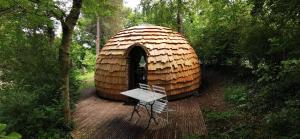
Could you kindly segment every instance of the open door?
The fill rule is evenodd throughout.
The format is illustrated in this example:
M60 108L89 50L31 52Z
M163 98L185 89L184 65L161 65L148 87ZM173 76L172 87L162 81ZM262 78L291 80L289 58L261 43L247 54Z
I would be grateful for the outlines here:
M131 46L133 47L129 50L128 57L128 89L131 89L138 88L138 83L143 83L147 84L147 56L145 51L142 47L138 46Z

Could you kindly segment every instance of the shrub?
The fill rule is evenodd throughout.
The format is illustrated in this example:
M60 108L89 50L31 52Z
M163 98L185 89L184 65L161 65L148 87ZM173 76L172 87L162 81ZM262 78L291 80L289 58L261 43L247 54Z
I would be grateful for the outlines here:
M299 138L300 136L300 115L299 102L297 102L298 108L289 107L289 105L281 109L280 111L271 113L266 115L264 118L264 123L266 132L270 134L270 135L282 137Z
M20 132L26 138L46 138L45 134L49 137L60 136L60 138L67 136L69 130L66 130L62 127L63 123L63 115L61 103L58 101L54 100L50 100L44 103L40 103L39 94L43 94L45 92L39 90L33 91L29 91L23 88L19 87L12 87L14 88L7 89L0 91L1 97L0 102L0 117L1 121L8 123L8 130L14 130ZM48 102L52 101L52 103Z
M1 59L5 65L0 64L2 66L0 78L2 83L0 89L0 120L8 124L7 126L9 131L16 131L22 134L24 138L70 138L69 133L70 129L65 129L63 126L63 108L61 98L62 94L58 92L58 58L57 47L52 47L46 44L45 37L37 35L29 39L28 35L18 41L25 43L22 45L12 45L9 47L2 47L0 54L5 55L5 59ZM73 71L71 71L70 80L70 95L72 100L76 99L76 90L78 89L79 83L76 79Z
M236 110L230 110L221 112L205 110L204 109L203 113L206 120L206 123L208 131L208 136L204 138L209 138L213 139L218 138L229 138L227 139L236 138L253 138L254 134L253 130L251 130L252 126L251 124L247 123L245 119L246 115L240 111Z
M16 132L9 133L7 136L5 131L6 127L6 124L1 124L0 122L0 138L5 139L21 139L22 136L18 133Z
M248 91L246 87L247 86L241 85L235 85L233 86L229 86L224 89L224 97L225 101L226 101L232 104L238 105L245 104L247 99L247 91Z

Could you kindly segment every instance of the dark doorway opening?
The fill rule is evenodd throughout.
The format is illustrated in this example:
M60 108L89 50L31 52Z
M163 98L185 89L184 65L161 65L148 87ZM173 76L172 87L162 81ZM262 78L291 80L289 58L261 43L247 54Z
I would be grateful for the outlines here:
M138 83L147 83L147 56L145 51L142 47L138 46L131 46L133 47L129 50L128 59L128 80L128 89L133 89L138 87L139 86Z

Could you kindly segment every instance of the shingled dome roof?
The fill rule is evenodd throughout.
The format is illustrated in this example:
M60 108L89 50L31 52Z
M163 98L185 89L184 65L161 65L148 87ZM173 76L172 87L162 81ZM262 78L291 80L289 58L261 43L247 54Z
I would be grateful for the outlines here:
M143 25L141 26L137 26L122 30L110 39L101 50L97 57L95 76L95 83L97 92L100 96L117 100L125 100L124 96L120 94L121 92L138 87L138 83L141 82L151 85L156 85L165 87L169 98L173 98L177 96L184 96L197 89L200 84L200 67L199 60L193 49L182 35L165 27L150 25ZM146 63L141 64L143 57Z

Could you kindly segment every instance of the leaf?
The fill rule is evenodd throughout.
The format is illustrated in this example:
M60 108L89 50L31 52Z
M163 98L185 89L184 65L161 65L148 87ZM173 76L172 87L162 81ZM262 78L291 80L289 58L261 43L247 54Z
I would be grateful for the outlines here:
M4 138L8 139L21 139L22 138L21 134L20 134L16 132L13 132L8 135L6 135L8 136Z
M5 124L1 124L0 122L0 133L4 131L5 130L7 125Z

